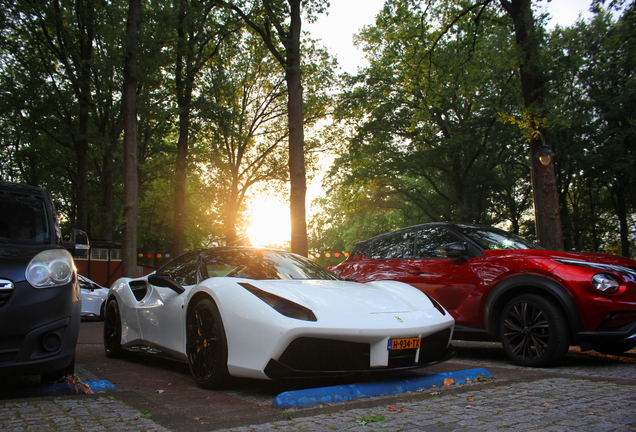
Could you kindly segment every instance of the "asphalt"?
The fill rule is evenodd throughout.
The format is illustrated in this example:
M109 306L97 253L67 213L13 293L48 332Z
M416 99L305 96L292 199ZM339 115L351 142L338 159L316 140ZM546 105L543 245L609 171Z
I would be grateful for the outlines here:
M459 356L455 359L425 370L417 377L406 375L407 379L421 379L430 383L421 389L410 389L385 395L366 396L342 402L312 404L308 407L274 407L275 398L285 392L292 393L317 388L316 394L325 394L325 386L312 387L303 382L295 386L245 381L226 391L209 391L196 388L183 366L142 357L122 360L106 359L97 340L99 327L86 327L80 337L76 375L85 383L104 382L113 383L114 388L102 388L102 393L85 394L81 391L47 396L23 394L39 386L31 382L16 379L0 381L0 431L189 431L364 431L374 429L385 431L480 431L499 430L524 431L636 431L636 351L621 357L602 356L572 349L565 362L557 368L543 369L521 368L506 362L499 344L476 344L458 343ZM459 379L463 372L482 367L492 375L482 372L472 379ZM404 375L365 381L383 385L405 379ZM448 378L432 385L429 381L441 375ZM334 383L349 386L358 384L354 382Z

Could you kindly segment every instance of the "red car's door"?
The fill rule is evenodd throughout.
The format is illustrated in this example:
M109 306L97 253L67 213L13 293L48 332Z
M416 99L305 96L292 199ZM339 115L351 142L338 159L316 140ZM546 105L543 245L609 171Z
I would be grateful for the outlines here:
M483 258L470 258L467 262L454 258L447 258L444 252L444 246L450 243L463 242L462 238L443 227L428 227L421 229L386 237L371 246L366 257L355 257L340 270L341 275L365 282L373 280L396 280L411 284L435 299L447 309L459 325L483 329L483 316L481 301L483 288L480 276Z
M396 270L396 279L411 284L435 299L446 308L456 321L456 324L470 327L483 328L480 303L482 295L482 289L479 275L481 266L481 258L474 258L464 263L456 258L446 258L410 259L393 260L393 266Z

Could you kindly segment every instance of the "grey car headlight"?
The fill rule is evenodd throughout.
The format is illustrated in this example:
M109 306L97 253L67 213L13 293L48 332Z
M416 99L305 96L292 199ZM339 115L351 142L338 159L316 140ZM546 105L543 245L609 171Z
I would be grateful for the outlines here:
M599 273L592 276L592 283L595 288L599 291L605 293L612 293L617 292L620 286L620 282L613 276L608 274Z
M73 280L74 272L74 265L73 258L67 250L63 249L53 249L41 252L33 258L27 267L25 274L27 281L36 288L46 288L60 286L67 284Z

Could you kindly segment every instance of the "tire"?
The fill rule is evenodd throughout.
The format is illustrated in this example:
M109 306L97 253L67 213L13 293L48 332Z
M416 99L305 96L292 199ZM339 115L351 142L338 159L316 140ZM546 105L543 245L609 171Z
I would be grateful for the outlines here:
M106 305L104 316L103 337L105 353L108 358L120 358L125 354L121 344L121 317L117 301L114 299L110 299Z
M211 299L205 298L198 301L189 313L187 319L187 341L186 352L191 373L197 385L207 389L220 388L227 384L230 377L227 367L228 352L226 335L220 314L216 305Z
M509 358L517 365L533 367L547 367L555 365L562 361L567 353L570 345L570 333L568 320L562 311L555 303L544 297L533 294L525 294L514 298L504 307L499 327L503 348Z
M72 376L74 375L75 358L74 356L70 364L66 367L52 372L40 375L40 382L43 384L47 384L60 382L64 377L69 375Z

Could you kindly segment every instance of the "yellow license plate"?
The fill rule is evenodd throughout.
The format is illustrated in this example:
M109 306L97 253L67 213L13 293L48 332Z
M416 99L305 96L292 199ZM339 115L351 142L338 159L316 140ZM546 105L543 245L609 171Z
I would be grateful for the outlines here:
M421 338L405 338L403 339L389 339L388 344L388 350L394 350L413 349L420 348L421 342Z

